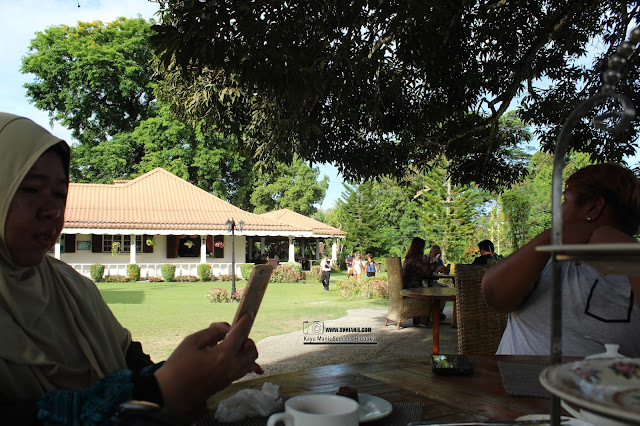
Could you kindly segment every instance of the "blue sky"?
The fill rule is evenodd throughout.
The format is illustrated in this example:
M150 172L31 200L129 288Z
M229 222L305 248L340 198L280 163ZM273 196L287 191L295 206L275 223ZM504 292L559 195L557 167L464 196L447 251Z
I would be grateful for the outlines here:
M20 73L21 58L27 53L30 40L34 37L35 32L44 30L48 27L64 24L74 26L80 21L91 21L98 20L109 22L120 16L132 18L139 15L147 19L151 18L158 9L157 3L145 0L0 0L0 39L3 43L0 53L0 111L7 112L27 117L48 129L54 134L70 142L72 139L68 130L58 124L50 125L47 113L36 109L25 97L24 84L33 80L33 76ZM326 175L330 178L330 185L321 208L325 210L332 207L343 191L342 180L336 168L331 165L319 165L321 176Z

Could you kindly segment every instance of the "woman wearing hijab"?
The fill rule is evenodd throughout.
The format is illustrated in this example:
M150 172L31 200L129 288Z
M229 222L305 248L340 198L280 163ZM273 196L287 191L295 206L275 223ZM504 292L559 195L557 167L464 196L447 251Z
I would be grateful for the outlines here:
M640 356L640 302L640 277L605 275L599 273L586 264L573 261L559 262L562 287L562 338L563 354L570 356L584 356L603 352L605 343L619 344L621 354L631 357ZM552 230L546 230L511 255L492 266L483 276L482 289L485 300L498 311L509 312L508 323L497 352L503 354L548 355L550 350L551 286L550 253L535 250L537 246L550 244ZM588 166L577 171L567 179L562 208L563 244L638 243L634 237L640 225L640 183L632 171L618 164L609 163Z
M93 283L66 264L46 255L56 241L63 226L69 175L70 152L68 145L29 119L0 112L0 255L0 331L3 343L0 347L0 415L3 422L26 424L106 424L124 401L143 400L160 406L171 416L185 420L203 412L208 397L249 372L263 372L255 362L257 352L254 343L247 338L250 327L249 317L244 317L233 330L225 323L212 324L209 328L188 336L165 363L153 364L137 342L132 342L130 334L114 317Z

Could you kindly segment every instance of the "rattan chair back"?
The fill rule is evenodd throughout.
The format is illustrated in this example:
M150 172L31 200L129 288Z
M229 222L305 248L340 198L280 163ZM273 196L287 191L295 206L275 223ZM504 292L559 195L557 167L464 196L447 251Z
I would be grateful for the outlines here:
M458 353L463 354L495 354L507 323L507 314L498 312L486 303L481 292L481 284L484 273L488 270L490 266L460 264L455 266L455 278L457 290Z
M402 321L419 317L426 317L430 313L428 301L426 299L410 298L401 296L401 290L403 289L402 266L400 257L390 257L385 259L387 269L389 294L389 304L388 311L385 322L385 327L389 321L396 322L398 328L400 328Z

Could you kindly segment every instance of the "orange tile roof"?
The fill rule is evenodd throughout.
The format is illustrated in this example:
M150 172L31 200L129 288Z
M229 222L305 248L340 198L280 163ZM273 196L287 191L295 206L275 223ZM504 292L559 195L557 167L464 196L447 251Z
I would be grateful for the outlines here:
M69 188L64 228L123 229L179 230L201 229L206 230L226 230L225 222L231 218L237 223L241 220L245 222L244 231L269 231L284 235L291 233L310 232L310 228L291 223L283 223L264 216L247 212L211 194L160 168L157 168L130 181L119 181L114 185L98 184L84 184L70 183Z
M347 233L339 229L313 219L288 209L282 209L276 211L260 214L260 216L274 220L279 222L301 227L307 229L311 229L315 234L332 235L336 236L341 235L346 235Z

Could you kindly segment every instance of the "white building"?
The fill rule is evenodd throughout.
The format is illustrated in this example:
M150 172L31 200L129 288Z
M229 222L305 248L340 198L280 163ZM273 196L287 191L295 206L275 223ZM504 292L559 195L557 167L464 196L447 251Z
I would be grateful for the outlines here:
M70 184L64 226L60 239L54 248L54 256L66 262L84 275L89 276L89 265L98 263L106 266L105 275L126 275L126 264L138 264L141 268L141 277L160 276L160 265L168 263L176 264L176 275L197 275L197 265L204 263L210 264L214 275L231 274L232 246L235 240L235 256L236 274L240 275L239 265L246 262L258 263L268 256L278 256L280 261L301 261L308 269L311 260L320 258L326 239L330 241L331 251L327 253L335 262L338 252L338 240L345 237L345 232L286 209L258 215L244 211L158 167L130 181L115 181L113 185L97 184ZM114 255L112 249L119 242L120 250ZM227 224L233 220L235 227L229 230Z

